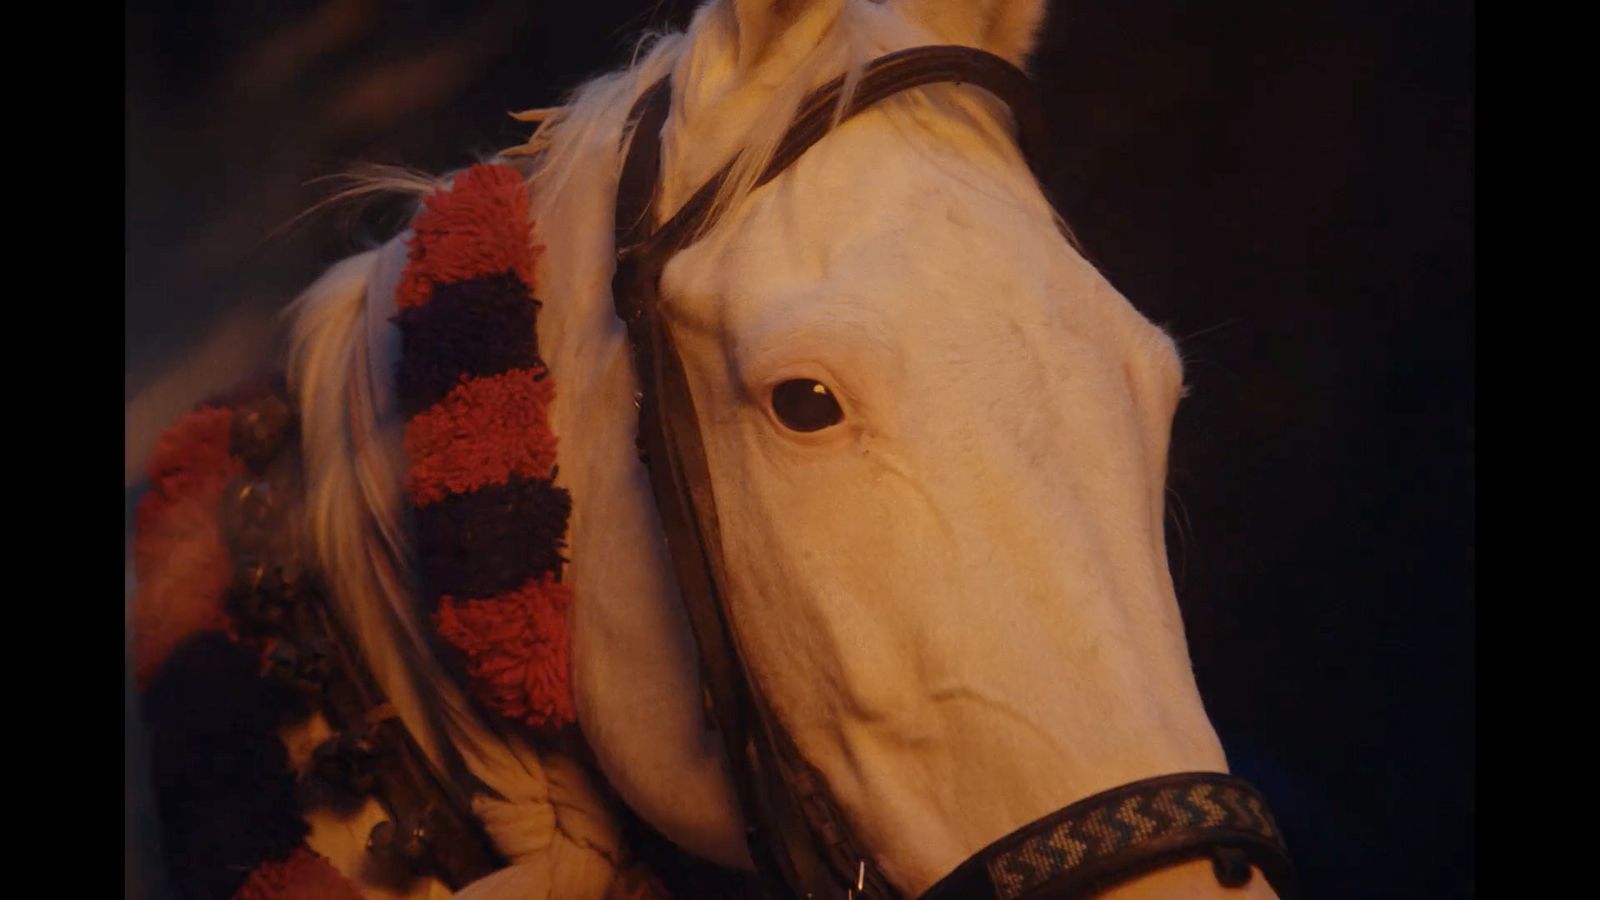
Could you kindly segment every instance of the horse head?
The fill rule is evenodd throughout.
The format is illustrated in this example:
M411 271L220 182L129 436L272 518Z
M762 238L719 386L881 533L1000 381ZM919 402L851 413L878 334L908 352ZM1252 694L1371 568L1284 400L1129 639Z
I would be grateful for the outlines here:
M653 272L655 323L676 350L718 525L712 535L727 629L762 707L836 807L855 847L896 892L916 897L1002 836L1112 787L1176 772L1227 772L1192 673L1164 544L1164 485L1169 432L1184 382L1175 343L1126 300L1076 248L1019 149L1010 107L979 86L947 77L837 116L823 136L769 180L765 174L803 103L836 78L847 98L874 60L909 48L960 44L1020 66L1034 47L1044 0L712 0L682 34L660 36L625 70L586 83L520 149L538 258L538 353L556 386L548 421L561 446L556 482L571 499L562 578L571 590L571 672L577 719L601 772L635 813L685 849L726 866L752 865L747 821L721 737L707 728L699 659L648 471L637 452L638 397L647 386L611 289L619 252L614 221L625 154L641 140L660 142L646 218L666 223L715 182L703 222ZM407 245L400 239L348 264L300 306L295 377L304 418L311 530L345 618L406 725L438 760L454 751L498 799L480 808L495 838L519 802L547 803L552 793L525 746L481 725L429 656L414 598L382 561L407 554L399 497L404 462L393 408L398 337L391 323ZM1203 895L1222 889L1200 860L1130 882L1118 896ZM567 825L576 870L614 852L615 832ZM632 114L659 85L670 102L652 134ZM1136 833L1152 820L1130 805L1111 829ZM603 805L588 793L561 808L600 818Z
M586 193L592 205L615 194L615 167L591 162L625 143L623 109L659 76L672 78L653 217L664 222L731 159L714 218L660 272L660 313L679 350L698 416L720 533L728 620L753 683L895 888L915 896L993 839L1074 801L1122 783L1170 772L1227 770L1194 682L1163 542L1164 482L1169 431L1183 383L1174 342L1124 299L1072 244L1017 148L1007 108L976 87L944 84L903 93L840 123L769 184L757 180L803 97L834 76L858 77L866 61L907 47L959 42L1020 63L1033 47L1043 3L749 2L704 5L683 39L656 47L630 78L580 98L567 121L584 153L552 128L545 181L573 192L578 158L602 170ZM552 280L589 297L564 311L551 368L562 383L607 386L556 417L590 449L567 475L574 499L575 667L580 717L605 772L646 819L686 846L723 863L747 863L743 824L714 739L705 732L694 656L632 438L634 390L623 332L593 277L555 271L583 254L565 221L580 215L551 192L542 221ZM605 129L572 127L601 95L608 99Z

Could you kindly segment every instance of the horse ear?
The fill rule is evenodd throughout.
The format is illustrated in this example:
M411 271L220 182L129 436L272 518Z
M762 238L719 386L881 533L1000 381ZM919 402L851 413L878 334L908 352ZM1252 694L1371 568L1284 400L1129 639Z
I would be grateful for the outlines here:
M842 6L844 0L730 0L737 32L738 64L742 68L752 65L793 25L809 13L830 7L836 9Z
M1036 47L1049 0L919 0L888 0L907 18L930 29L943 40L985 49L1021 66Z

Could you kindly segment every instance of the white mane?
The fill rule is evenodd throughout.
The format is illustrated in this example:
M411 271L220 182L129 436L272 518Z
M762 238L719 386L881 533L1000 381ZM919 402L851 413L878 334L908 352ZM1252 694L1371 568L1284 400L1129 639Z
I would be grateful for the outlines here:
M714 2L702 7L685 33L655 34L642 39L630 67L595 78L576 89L564 106L522 114L521 119L541 123L525 145L506 151L507 156L529 160L536 219L549 229L562 226L556 207L575 170L596 164L591 151L605 144L596 135L619 135L623 119L643 91L668 74L673 78L673 112L662 133L668 179L656 213L661 221L724 164L734 163L709 219L743 203L792 122L799 104L811 90L841 75L846 79L835 111L843 113L868 62L895 49L937 41L937 37L916 29L875 2L847 3L805 24L811 29L794 64L780 67L781 80L763 86L762 102L745 115L727 108L717 88L738 48L732 7ZM904 130L936 138L957 129L979 137L987 151L1010 160L1018 155L1006 108L983 92L935 84L881 101L874 109ZM386 188L415 189L416 181L384 184ZM621 152L612 155L617 172L621 170Z

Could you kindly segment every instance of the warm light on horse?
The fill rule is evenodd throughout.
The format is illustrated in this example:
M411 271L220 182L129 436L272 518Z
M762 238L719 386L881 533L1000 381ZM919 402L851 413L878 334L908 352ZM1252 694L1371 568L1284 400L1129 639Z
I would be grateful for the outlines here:
M297 698L280 709L291 770L312 772L343 800L317 806L238 876L262 896L297 878L358 888L372 859L412 896L613 898L652 878L632 818L684 850L727 869L750 871L749 896L828 899L1292 896L1292 868L1264 797L1228 769L1194 681L1167 561L1163 525L1167 443L1183 380L1175 346L1084 259L1037 177L1049 152L1026 60L1044 15L1043 1L712 0L683 34L659 37L628 69L588 82L523 145L445 179L392 178L371 187L416 193L420 206L408 232L335 266L296 303L287 380L220 402L186 421L156 456L156 500L142 513L150 571L140 672L165 685L197 630L241 673L257 660ZM204 577L166 577L181 558Z

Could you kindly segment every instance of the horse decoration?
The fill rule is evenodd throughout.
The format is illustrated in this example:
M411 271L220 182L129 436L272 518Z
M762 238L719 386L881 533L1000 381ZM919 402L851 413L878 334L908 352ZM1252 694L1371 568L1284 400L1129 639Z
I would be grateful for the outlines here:
M584 84L566 106L523 116L540 124L528 143L443 179L388 173L363 189L411 191L420 203L408 232L333 267L294 304L287 374L204 404L159 441L137 517L134 644L169 868L182 897L665 897L962 898L1292 896L1292 869L1262 797L1230 774L1195 687L1167 566L1162 525L1166 442L1182 379L1175 348L1084 260L1039 187L1040 117L1021 70L1044 15L1042 0L710 0L683 34L660 36L629 68Z

